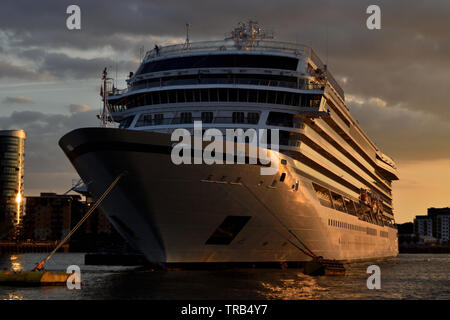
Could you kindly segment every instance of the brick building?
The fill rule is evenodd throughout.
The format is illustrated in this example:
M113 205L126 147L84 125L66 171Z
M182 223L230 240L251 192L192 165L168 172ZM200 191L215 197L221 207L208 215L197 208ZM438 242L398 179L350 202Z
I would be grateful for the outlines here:
M40 241L62 240L69 232L71 227L72 214L80 208L79 203L82 198L78 195L58 195L55 193L41 193L41 196L36 196L26 197L25 214L22 225L23 233L22 238Z

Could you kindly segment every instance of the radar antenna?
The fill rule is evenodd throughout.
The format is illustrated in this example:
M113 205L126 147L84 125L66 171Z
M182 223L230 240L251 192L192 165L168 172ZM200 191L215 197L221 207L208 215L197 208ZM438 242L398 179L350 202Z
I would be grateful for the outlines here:
M234 29L231 33L225 40L231 39L235 41L236 47L239 49L250 49L254 48L259 40L268 39L273 39L273 34L267 32L259 25L257 21L251 20L243 21L239 23L237 28Z

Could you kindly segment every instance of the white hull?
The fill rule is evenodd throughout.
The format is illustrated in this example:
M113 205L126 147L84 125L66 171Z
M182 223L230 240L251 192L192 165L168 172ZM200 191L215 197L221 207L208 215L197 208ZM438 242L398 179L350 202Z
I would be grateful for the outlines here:
M117 230L132 244L141 250L150 261L158 263L193 263L228 262L232 263L249 262L303 262L311 259L292 244L300 245L289 230L317 255L329 259L344 261L366 260L396 256L398 252L397 229L376 225L361 220L355 216L322 206L319 202L309 179L296 173L290 166L294 165L294 160L284 155L279 156L288 161L287 165L280 165L277 176L261 176L259 165L175 165L171 163L169 135L151 132L98 128L74 130L62 138L60 144L84 181L91 182L88 189L97 199L117 175L126 170L128 174L102 203L101 207ZM227 216L247 216L251 217L229 244L205 244ZM282 171L287 173L285 181L279 182ZM368 234L366 228L376 229L376 235ZM299 180L298 192L291 188ZM339 222L339 226L330 225L330 221ZM274 180L278 180L275 187L270 187ZM240 177L240 183L233 183ZM210 181L205 181L211 175Z

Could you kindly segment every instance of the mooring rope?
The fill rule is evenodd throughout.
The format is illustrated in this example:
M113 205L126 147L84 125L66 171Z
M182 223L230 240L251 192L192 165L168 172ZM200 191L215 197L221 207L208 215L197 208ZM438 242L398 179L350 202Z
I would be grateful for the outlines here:
M94 204L77 224L66 236L55 248L52 252L33 269L33 271L40 271L46 262L51 259L51 258L61 247L74 233L83 223L100 204L123 176L126 175L126 171L120 174L111 184Z
M299 238L295 233L291 230L273 213L271 209L267 207L267 205L260 200L245 183L242 183L257 201L274 217L274 219L278 221L280 225L286 229L305 249L304 250L295 244L289 239L286 240L290 242L290 243L306 255L316 259L319 257L313 253Z

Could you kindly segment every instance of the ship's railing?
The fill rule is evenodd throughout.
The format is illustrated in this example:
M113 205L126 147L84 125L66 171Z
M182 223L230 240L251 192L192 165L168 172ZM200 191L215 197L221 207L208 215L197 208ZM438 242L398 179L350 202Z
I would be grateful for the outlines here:
M108 94L112 96L119 95L138 90L149 88L161 88L170 86L191 85L222 84L245 85L251 85L273 87L288 88L304 90L322 90L324 89L322 85L310 83L299 83L284 81L257 79L236 79L218 78L216 79L208 79L204 81L196 79L184 79L156 82L150 82L143 84L133 86L133 87L109 92Z
M247 43L236 42L231 39L226 40L194 42L190 44L188 48L185 44L178 44L155 48L147 52L145 56L144 61L148 59L176 54L201 51L201 52L234 50L253 51L272 51L283 52L310 57L312 48L304 45L285 42L262 40L256 40Z
M344 91L340 86L332 75L327 68L326 72L326 76L328 81L340 96L344 99ZM323 70L325 69L325 66L321 60L314 51L314 50L311 49L311 53L310 58L314 63L318 67Z
M341 88L335 79L327 69L327 77L328 83L329 81L332 87L333 87L343 100L345 100L344 90Z
M129 88L119 89L115 88L112 90L108 91L108 95L111 96L120 95L128 92L129 90Z

